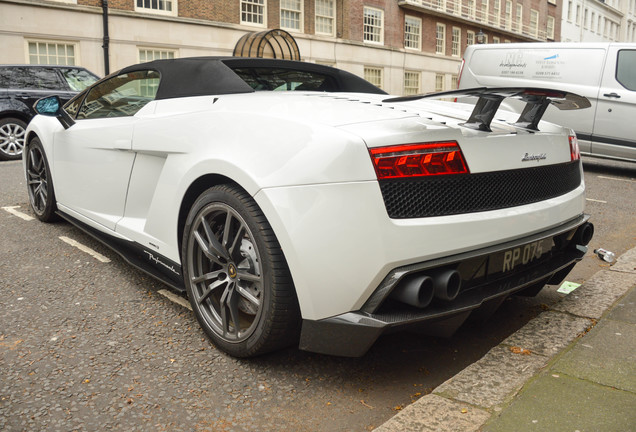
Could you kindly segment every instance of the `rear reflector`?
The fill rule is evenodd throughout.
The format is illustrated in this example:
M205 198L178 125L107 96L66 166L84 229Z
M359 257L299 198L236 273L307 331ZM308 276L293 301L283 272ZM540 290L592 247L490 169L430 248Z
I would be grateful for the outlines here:
M377 148L373 148L369 150L376 172L378 179L405 178L437 175L456 174L467 174L469 170L457 142L444 142L393 146Z
M574 134L569 136L569 140L571 159L572 161L576 160L580 160L580 151L577 138Z

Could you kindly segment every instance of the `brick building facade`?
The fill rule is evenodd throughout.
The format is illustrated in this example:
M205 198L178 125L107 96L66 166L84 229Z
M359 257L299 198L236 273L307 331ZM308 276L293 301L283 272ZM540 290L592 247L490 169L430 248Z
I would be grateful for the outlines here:
M247 33L280 28L290 33L298 43L302 60L333 65L365 77L392 94L407 94L450 89L455 86L461 57L468 44L478 43L480 36L488 43L559 40L562 9L562 1L550 0L108 0L109 63L111 72L129 64L153 59L207 55L231 55L238 40ZM103 0L0 0L0 63L67 62L81 65L101 74L105 73L103 11Z

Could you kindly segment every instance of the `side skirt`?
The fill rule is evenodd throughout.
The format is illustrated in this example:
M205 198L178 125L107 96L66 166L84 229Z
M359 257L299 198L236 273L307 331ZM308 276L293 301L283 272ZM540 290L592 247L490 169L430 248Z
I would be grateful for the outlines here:
M74 225L118 254L127 262L138 269L155 278L181 294L185 294L181 265L155 252L149 250L136 242L123 240L112 237L95 229L84 223L58 210L56 213L65 220Z

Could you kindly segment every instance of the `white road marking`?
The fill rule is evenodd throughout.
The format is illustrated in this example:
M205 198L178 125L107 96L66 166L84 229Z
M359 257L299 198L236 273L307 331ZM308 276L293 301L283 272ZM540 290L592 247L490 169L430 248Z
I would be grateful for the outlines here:
M16 210L14 210L21 207L19 206L8 206L6 207L2 207L3 210L26 221L30 221L35 219L34 218L28 215L23 213Z
M613 180L620 181L635 183L636 183L636 180L628 179L617 178L613 177L603 176L598 176L598 178L603 179Z
M189 302L185 299L177 295L172 292L165 289L163 289L157 292L167 298L171 301L180 305L192 311L192 308Z
M596 202L601 203L605 203L606 205L607 201L599 200L588 198L585 199L588 201Z
M88 247L74 240L64 236L60 236L59 238L66 243L81 250L82 251L92 256L100 262L107 263L111 261L110 259L102 255Z

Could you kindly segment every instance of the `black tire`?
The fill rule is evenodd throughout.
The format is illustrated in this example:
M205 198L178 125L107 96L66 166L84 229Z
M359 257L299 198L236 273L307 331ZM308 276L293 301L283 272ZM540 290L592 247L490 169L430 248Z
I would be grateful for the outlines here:
M300 329L300 312L294 286L284 255L273 231L259 207L245 191L233 185L218 185L210 188L200 195L189 212L184 229L182 245L182 257L184 280L189 299L198 321L207 335L218 348L235 357L251 357L269 352L297 342Z
M17 118L10 118L0 119L0 160L16 160L21 159L25 143L25 135L27 124L23 121Z
M50 168L43 147L39 139L36 137L30 141L27 147L25 164L26 168L27 185L30 204L33 211L39 220L45 222L51 222L57 220L56 209L56 200L50 173Z

